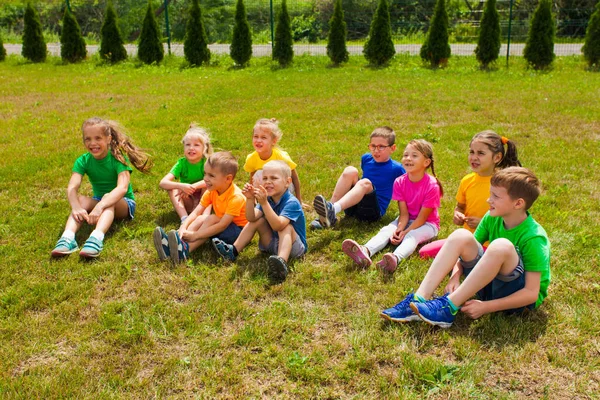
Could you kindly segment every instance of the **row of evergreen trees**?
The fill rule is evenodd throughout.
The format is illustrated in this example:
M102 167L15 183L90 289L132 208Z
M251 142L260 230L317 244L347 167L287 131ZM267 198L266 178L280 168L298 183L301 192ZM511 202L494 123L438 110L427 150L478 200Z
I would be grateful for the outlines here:
M551 0L540 0L532 20L529 34L524 51L524 57L534 69L544 69L551 64L555 56L553 51L555 31ZM380 0L371 24L369 35L363 51L365 58L374 66L385 66L396 54L392 38L388 0ZM437 0L429 31L420 51L421 58L433 67L445 66L451 54L448 38L448 17L445 0ZM474 53L482 68L486 69L497 60L501 44L499 17L495 0L487 0L481 21L479 39ZM198 0L192 0L184 43L184 55L190 65L199 66L210 61L207 37ZM147 64L160 63L165 56L161 36L152 6L149 1L141 32L138 47L138 59ZM230 54L237 66L247 66L252 56L252 37L243 0L237 0L233 38L230 48ZM117 23L117 16L109 1L101 31L100 57L112 63L127 59L127 54ZM22 55L33 62L45 62L47 52L40 21L34 8L29 3L25 11ZM347 30L341 0L334 0L334 11L331 17L327 48L327 54L335 66L348 61L349 55L346 45ZM68 7L64 12L61 39L61 57L66 62L79 62L87 56L86 47L79 25ZM288 66L293 60L293 38L286 0L283 0L276 27L273 57L282 66ZM600 3L599 1L588 25L585 43L582 50L589 65L597 68L600 64ZM7 56L0 37L0 62Z

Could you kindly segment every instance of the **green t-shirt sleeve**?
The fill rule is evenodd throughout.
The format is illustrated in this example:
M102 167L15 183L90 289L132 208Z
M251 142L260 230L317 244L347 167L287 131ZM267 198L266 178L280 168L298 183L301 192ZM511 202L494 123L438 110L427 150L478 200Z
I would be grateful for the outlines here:
M85 154L79 157L78 157L73 166L72 171L81 175L85 175L87 169L86 167L86 163L87 165Z
M492 223L492 219L489 215L489 212L487 212L482 219L474 232L474 236L477 241L482 244L490 240L490 228L491 228L490 224Z
M127 171L131 173L133 171L131 167L128 165L126 165L115 159L115 169L117 173L117 175L121 173L122 172ZM127 158L126 161L128 161Z
M537 235L528 240L519 247L519 251L523 261L524 270L532 272L541 272L549 269L550 257L550 246L548 238L541 235Z
M176 164L171 168L170 173L173 174L176 179L180 179L181 174L182 170L182 164L181 160L178 160Z

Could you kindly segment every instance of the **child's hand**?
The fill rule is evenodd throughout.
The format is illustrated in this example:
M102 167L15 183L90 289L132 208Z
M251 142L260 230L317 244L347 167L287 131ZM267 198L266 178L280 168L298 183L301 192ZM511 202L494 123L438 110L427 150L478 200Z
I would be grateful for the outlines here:
M248 183L246 183L243 188L242 191L242 192L247 199L252 200L255 198L254 193L254 188L252 184Z
M194 194L195 190L196 190L192 184L182 183L181 184L180 191L184 194L188 196L190 196Z
M460 278L455 278L457 279L451 278L448 282L444 290L444 293L453 293L460 285Z
M180 238L188 242L190 241L194 241L196 238L195 232L193 232L189 230L183 230L179 232Z
M258 202L259 204L263 205L266 203L267 199L267 192L265 188L261 185L259 187L254 190L254 196Z
M89 214L87 220L88 224L93 225L95 225L102 214L103 208L99 206L99 202Z
M453 222L456 225L463 225L465 221L465 215L462 213L458 211L454 211Z
M398 229L397 229L391 237L390 240L391 244L395 245L399 245L405 237L406 233L405 231Z
M461 311L471 318L476 319L488 313L486 309L486 303L479 300L469 300L461 307Z
M465 216L464 221L470 228L475 229L479 224L481 220L481 218L475 217L466 217Z
M72 209L72 216L76 222L81 223L85 221L87 222L88 220L88 212L83 208L80 208L76 209Z

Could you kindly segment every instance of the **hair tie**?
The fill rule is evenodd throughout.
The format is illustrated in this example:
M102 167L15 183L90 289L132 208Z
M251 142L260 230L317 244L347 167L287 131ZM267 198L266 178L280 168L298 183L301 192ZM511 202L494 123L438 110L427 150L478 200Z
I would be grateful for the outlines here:
M510 140L509 139L503 136L501 137L501 141L503 145L508 144L506 143Z

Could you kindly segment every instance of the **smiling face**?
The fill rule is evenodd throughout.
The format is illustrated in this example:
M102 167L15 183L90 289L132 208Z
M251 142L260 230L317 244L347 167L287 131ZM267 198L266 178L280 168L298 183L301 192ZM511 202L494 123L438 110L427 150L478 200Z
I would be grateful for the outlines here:
M99 160L104 158L108 155L110 142L112 137L104 135L105 129L102 125L86 125L83 130L83 139L84 145L88 151L94 158Z
M490 195L487 201L490 207L490 216L494 216L505 217L513 212L518 209L522 208L523 199L513 199L510 197L506 188L498 186L490 186Z
M254 129L253 135L252 142L254 148L262 159L268 159L271 155L273 146L276 144L277 140L270 131L260 127Z
M424 154L418 151L416 147L411 145L407 145L403 154L402 163L408 174L409 173L424 173L431 163L430 159L425 157Z
M199 162L203 157L205 148L203 143L200 139L196 138L190 138L185 140L184 145L184 155L187 160L192 164Z
M233 176L230 174L225 174L221 172L218 168L213 167L210 163L206 163L204 169L204 180L206 184L207 190L216 190L220 195L227 190L231 184L233 180Z
M370 139L369 148L371 154L376 162L387 162L391 156L391 154L396 148L396 144L389 145L388 139L381 137L374 136Z
M261 185L266 189L267 195L272 197L277 202L285 192L291 183L291 177L287 177L283 174L282 169L275 165L268 165L272 163L270 162L263 167L262 176L262 181Z
M474 172L481 176L491 176L494 172L496 164L502 160L502 153L493 153L487 144L486 144L481 141L475 140L471 142L470 147L468 160L471 168Z

